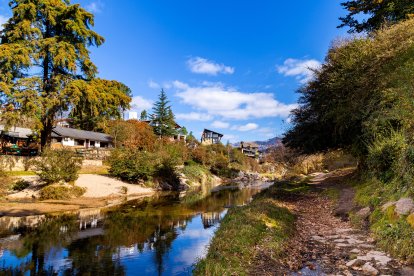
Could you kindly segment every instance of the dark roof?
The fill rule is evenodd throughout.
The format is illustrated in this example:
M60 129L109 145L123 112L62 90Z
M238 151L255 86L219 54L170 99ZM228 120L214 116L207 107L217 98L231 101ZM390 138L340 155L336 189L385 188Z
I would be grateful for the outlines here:
M247 148L245 147L255 148L259 148L259 145L254 142L241 142L240 145L240 147Z
M112 142L112 137L106 134L97 132L88 131L76 129L57 126L55 128L54 126L52 133L52 137L66 137L83 140L88 140L104 142Z
M25 139L29 138L29 137L34 135L34 132L30 129L29 128L13 127L6 128L6 126L2 125L0 125L0 133L7 136Z
M204 129L203 133L208 132L215 134L217 134L221 137L225 136L224 135L220 133L206 129Z

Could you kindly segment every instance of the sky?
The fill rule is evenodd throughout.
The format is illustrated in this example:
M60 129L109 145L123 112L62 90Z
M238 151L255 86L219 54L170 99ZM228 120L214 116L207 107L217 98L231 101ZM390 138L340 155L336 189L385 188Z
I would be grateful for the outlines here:
M145 109L150 113L161 89L166 91L178 124L184 126L199 139L204 127L224 134L223 142L262 141L283 134L290 126L290 111L297 106L298 95L295 91L313 77L310 68L317 68L323 60L332 41L346 34L347 29L337 29L339 17L345 15L339 0L296 1L264 0L257 1L215 0L202 1L186 0L169 1L165 0L76 0L71 3L79 3L95 15L95 30L105 38L106 42L98 48L90 48L92 59L99 68L99 77L124 82L133 92L132 110L139 113ZM12 14L7 5L8 0L0 0L0 25Z

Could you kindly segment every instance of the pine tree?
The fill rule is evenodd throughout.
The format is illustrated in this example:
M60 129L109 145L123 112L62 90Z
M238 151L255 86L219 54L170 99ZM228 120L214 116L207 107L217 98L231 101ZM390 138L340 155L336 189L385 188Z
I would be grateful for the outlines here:
M140 115L140 120L142 121L146 121L148 119L148 115L146 110L143 110Z
M104 38L92 30L94 23L94 16L77 4L71 5L68 0L11 0L9 4L12 10L12 17L8 20L0 34L1 39L0 50L0 102L5 108L1 115L3 120L10 121L17 117L28 117L36 119L37 128L40 132L42 148L50 143L51 135L57 114L71 111L73 117L92 117L101 114L105 114L109 117L120 117L123 109L128 108L131 100L129 89L125 89L125 85L115 82L95 79L97 68L90 59L88 46L99 46L104 42Z
M155 134L162 137L174 136L176 133L175 126L176 126L173 113L166 94L162 88L160 93L158 101L154 105L152 117L152 123L154 130Z

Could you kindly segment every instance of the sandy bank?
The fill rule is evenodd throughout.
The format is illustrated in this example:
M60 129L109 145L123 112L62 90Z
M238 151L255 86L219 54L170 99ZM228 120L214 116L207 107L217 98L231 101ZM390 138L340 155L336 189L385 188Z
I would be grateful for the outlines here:
M120 204L126 197L129 199L145 196L149 196L155 193L154 189L147 188L137 185L126 183L110 177L101 175L85 174L79 177L75 184L76 186L83 187L87 189L84 195L79 198L68 200L51 200L39 201L35 199L39 197L39 189L41 185L37 176L22 176L21 178L31 183L30 187L22 191L8 195L6 199L0 202L0 216L25 216L76 210L90 208L97 208Z

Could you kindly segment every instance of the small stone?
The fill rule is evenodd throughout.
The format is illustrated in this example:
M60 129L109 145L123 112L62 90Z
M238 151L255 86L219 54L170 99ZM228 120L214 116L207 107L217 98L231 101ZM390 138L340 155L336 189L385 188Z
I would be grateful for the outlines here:
M365 207L367 208L364 208L360 210L356 213L357 216L364 219L368 218L371 213L371 211L369 207Z
M356 259L352 260L346 263L346 266L349 267L358 267L362 266L365 262L365 261L359 259Z
M381 210L384 212L390 207L394 205L395 205L396 202L392 201L393 202L388 202L383 205L382 204Z
M333 241L336 243L343 243L347 241L344 239L337 239Z
M414 211L414 201L410 198L402 198L396 202L395 206L396 206L395 210L398 215L407 215L412 212Z
M351 250L350 253L357 254L358 254L362 251L356 248L355 248Z
M375 268L373 267L371 263L365 263L362 268L362 270L365 274L370 275L378 275L379 273L379 271Z
M374 248L374 246L369 244L359 244L358 247L364 249L370 249Z

